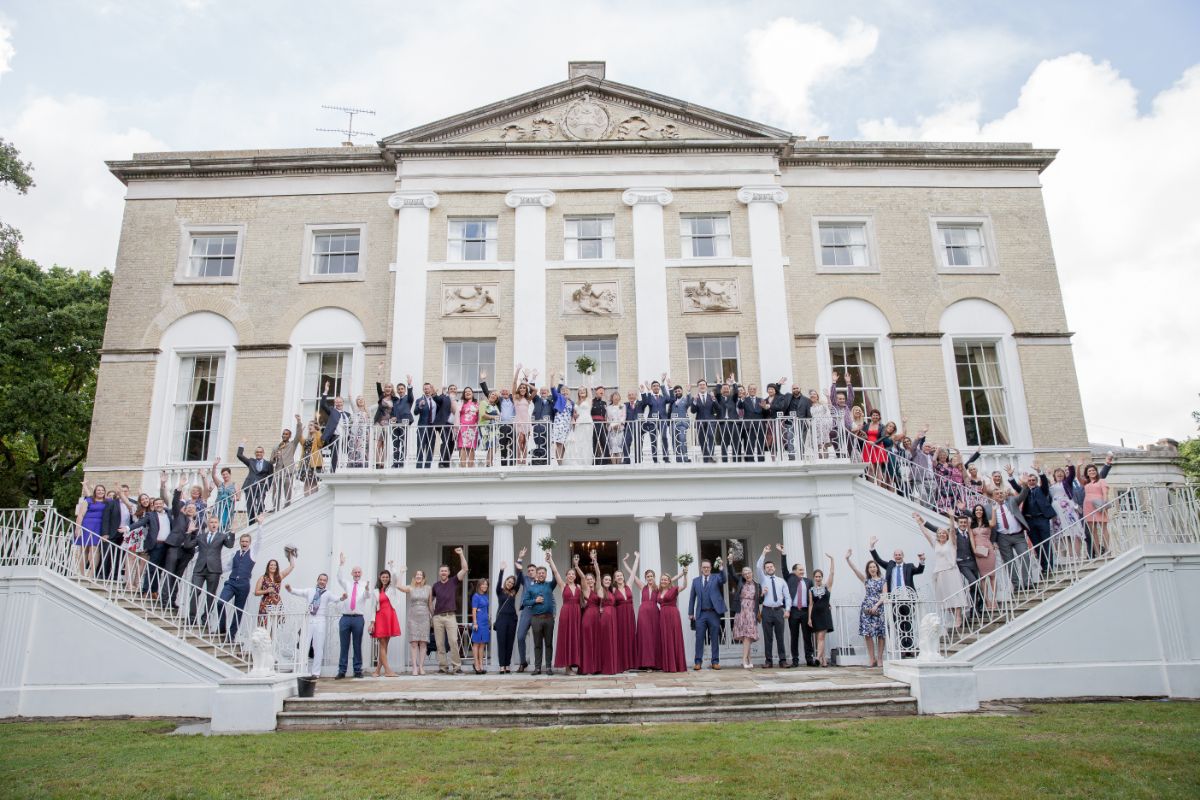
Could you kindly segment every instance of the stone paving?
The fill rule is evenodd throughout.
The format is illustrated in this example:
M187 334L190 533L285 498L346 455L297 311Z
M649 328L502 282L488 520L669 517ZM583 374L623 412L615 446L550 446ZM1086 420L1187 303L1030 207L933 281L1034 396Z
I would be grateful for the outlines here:
M641 694L674 695L702 694L716 692L797 691L878 684L899 684L883 675L882 670L863 667L844 667L746 670L736 666L718 671L707 669L682 673L632 672L612 676L567 676L557 672L551 676L536 676L526 673L476 675L472 673L454 676L435 674L417 677L403 675L395 678L319 679L316 698L355 695L380 695L393 694L409 696L450 695L464 697L511 696L515 697L555 695L584 697L625 696Z

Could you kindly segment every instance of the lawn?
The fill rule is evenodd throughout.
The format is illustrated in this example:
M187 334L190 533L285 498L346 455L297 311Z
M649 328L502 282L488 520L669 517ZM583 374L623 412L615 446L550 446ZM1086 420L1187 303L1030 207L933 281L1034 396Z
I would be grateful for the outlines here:
M0 723L0 797L145 798L365 798L382 797L641 798L737 797L742 798L989 798L1200 797L1200 703L1122 702L1118 703L1033 705L1015 716L906 717L822 722L769 722L701 725L621 726L549 729L352 732L294 732L254 736L164 736L176 727L172 721L73 721Z

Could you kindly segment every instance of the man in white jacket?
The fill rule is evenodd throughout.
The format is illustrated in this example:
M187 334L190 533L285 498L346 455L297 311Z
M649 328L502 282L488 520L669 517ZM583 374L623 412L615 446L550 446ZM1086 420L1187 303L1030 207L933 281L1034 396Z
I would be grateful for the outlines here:
M290 584L285 584L285 590L291 594L306 599L308 618L306 641L302 642L301 653L307 656L310 645L313 653L309 674L315 678L320 676L326 632L327 609L330 603L347 599L344 592L339 599L335 597L327 590L328 580L327 574L323 573L317 577L316 587L297 590L293 590Z

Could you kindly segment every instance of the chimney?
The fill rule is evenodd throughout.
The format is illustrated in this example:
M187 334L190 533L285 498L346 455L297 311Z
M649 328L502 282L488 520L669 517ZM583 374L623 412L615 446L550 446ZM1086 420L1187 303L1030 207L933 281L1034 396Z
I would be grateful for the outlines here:
M573 80L584 77L591 77L601 81L605 79L606 61L570 61L568 64L568 79Z
M818 136L817 141L820 142L824 142L829 141L830 136L826 135L820 135L822 136Z

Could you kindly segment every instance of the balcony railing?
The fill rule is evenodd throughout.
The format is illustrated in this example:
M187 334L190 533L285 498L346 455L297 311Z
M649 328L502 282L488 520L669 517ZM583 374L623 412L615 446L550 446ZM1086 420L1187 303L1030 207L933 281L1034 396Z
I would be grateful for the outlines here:
M563 424L550 421L518 422L494 422L484 425L381 425L347 422L332 443L334 454L326 468L337 471L449 469L456 470L502 470L562 467L677 467L687 465L720 464L744 466L779 463L849 461L853 448L845 429L815 420L786 417L767 420L641 420L613 423L584 420Z

